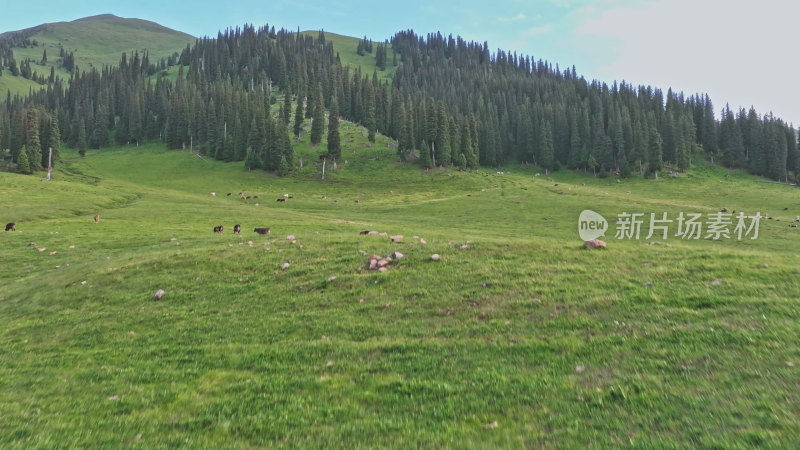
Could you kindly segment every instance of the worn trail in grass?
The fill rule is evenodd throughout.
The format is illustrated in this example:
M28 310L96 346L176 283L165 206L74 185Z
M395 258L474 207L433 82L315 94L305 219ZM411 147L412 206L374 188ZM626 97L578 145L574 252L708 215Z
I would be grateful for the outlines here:
M600 179L562 171L547 178L520 167L474 173L440 170L425 171L395 162L394 150L383 137L371 148L355 126L343 122L344 160L322 180L315 150L304 140L295 147L304 167L285 179L152 146L97 151L82 159L69 151L52 182L0 172L0 219L18 222L18 231L1 234L4 261L0 281L0 445L6 448L148 445L242 448L260 445L293 447L352 446L426 447L549 446L784 446L800 439L800 352L798 228L789 226L800 211L798 190L698 163L688 175L656 181ZM576 220L583 209L594 209L613 223L621 212L711 213L723 208L773 216L762 220L758 239L684 240L671 235L659 245L607 236L609 247L601 252L581 249ZM367 254L406 254L384 274L367 271ZM404 235L402 243L392 244L387 237L358 234L362 229ZM259 226L272 227L269 237L251 232ZM168 291L162 301L151 300L157 288ZM235 223L242 224L242 236L231 233ZM212 227L222 224L226 232L214 235ZM239 200L239 191L259 199Z

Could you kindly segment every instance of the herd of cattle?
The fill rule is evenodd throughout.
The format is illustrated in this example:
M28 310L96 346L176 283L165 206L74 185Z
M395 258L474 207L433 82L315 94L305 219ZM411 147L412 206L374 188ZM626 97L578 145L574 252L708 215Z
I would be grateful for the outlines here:
M266 235L270 233L270 227L256 227L253 231L259 234ZM223 224L218 226L214 226L213 229L214 233L222 233L224 228ZM241 230L241 225L237 223L234 227L234 234L240 234Z

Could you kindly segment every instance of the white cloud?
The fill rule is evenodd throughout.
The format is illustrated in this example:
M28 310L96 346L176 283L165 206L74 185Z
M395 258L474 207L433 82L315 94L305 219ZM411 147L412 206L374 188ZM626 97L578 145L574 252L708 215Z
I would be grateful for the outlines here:
M550 33L553 29L553 26L550 24L546 24L546 25L534 27L525 30L521 33L526 36L537 36Z
M522 12L519 12L519 13L512 17L502 17L498 19L499 21L504 22L512 22L524 20L526 19L526 15Z
M800 16L800 4L775 0L762 0L758 2L735 2L708 0L657 0L638 7L620 7L609 9L593 17L585 17L577 30L579 34L606 40L610 48L618 51L618 57L599 69L599 76L605 79L625 79L636 84L649 84L665 89L672 87L689 95L699 92L708 92L717 111L727 102L733 107L754 105L760 114L772 111L785 120L800 125L800 95L797 89L796 75L800 70L797 54L796 22Z

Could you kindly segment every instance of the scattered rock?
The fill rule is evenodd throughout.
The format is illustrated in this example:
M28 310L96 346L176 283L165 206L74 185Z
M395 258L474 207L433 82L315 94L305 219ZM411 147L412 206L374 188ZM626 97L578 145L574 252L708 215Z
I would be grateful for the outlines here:
M109 402L110 401L114 401L119 400L119 397L116 395L108 397Z
M658 245L662 245L662 242L658 241L650 241L645 244L649 246Z
M332 276L327 279L327 282L332 282L337 278L334 276Z
M647 282L643 283L643 286L646 287L652 287L653 285L653 283L651 282Z
M329 360L326 365L327 367L331 367L333 365L333 361L331 360Z
M531 300L535 303L541 304L542 302L542 300L538 298L534 298Z
M382 273L387 271L388 269L385 267L379 267L377 270Z
M717 286L722 285L722 281L720 280L713 280L710 284L713 286Z
M394 243L400 242L403 238L403 236L401 235L395 235L390 237L391 241Z
M286 262L281 265L281 270L284 270L290 267L290 264L287 262Z
M375 259L370 259L369 264L369 270L377 270L378 268L378 261Z
M36 249L40 252L43 252L47 249L43 247L39 248Z
M285 240L292 241L296 239L294 235L289 235L285 238L287 239Z
M69 249L75 249L75 245L71 245L70 244Z
M585 367L581 365L577 365L575 368L575 373L581 373L585 372Z
M461 247L461 249L466 249L468 248L468 244L462 244Z
M84 285L88 282L84 280L85 281L81 281L81 283L79 284Z
M393 259L400 259L404 257L405 256L401 253L396 251L389 256Z
M359 303L364 303L365 301L365 299L363 298L359 298Z
M488 429L494 429L498 427L498 423L499 422L495 421L491 423L486 425L485 427Z
M585 242L585 247L589 249L593 249L604 248L606 247L606 243L603 241L598 239L594 239Z
M57 254L57 251L53 251L48 254L51 256L53 256Z
M142 438L142 434L140 433L141 434L137 434L134 439L136 441L140 441Z
M424 238L420 238L419 242L422 244L427 244L426 240Z
M440 255L438 254L433 254L431 257L432 260L435 261L439 261L440 259Z
M166 293L164 290L160 289L158 289L153 298L153 300L161 300L164 296Z
M390 262L386 259L381 259L377 264L379 268L381 268L387 266L389 263Z
M789 367L793 367L796 365L791 361L787 361L786 364Z

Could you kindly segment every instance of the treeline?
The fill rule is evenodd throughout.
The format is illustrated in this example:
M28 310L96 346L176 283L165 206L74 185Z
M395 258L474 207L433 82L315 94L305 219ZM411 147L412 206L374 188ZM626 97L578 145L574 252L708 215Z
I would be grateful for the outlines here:
M46 116L61 124L64 141L83 150L160 138L171 148L192 148L222 161L244 161L247 168L285 171L294 166L290 136L304 133L304 120L311 118L311 143L321 144L328 110L329 136L325 152L335 159L340 151L336 130L339 116L366 126L371 142L378 132L398 140L398 158L417 161L424 166L455 166L468 169L514 161L538 165L546 170L577 169L604 175L652 174L667 167L685 171L694 154L701 152L717 162L780 180L796 179L800 166L795 129L770 114L759 116L754 110L733 112L726 106L718 122L708 95L685 97L680 93L621 83L588 82L572 68L564 70L545 61L502 51L490 52L487 45L432 33L424 38L409 31L397 33L389 43L377 44L384 63L389 44L402 61L390 85L356 68L344 67L323 31L314 36L265 27L247 26L220 32L215 39L203 38L156 66L137 54L123 56L119 66L73 72L67 83L56 78L43 89L25 98L8 96L0 108L0 148L10 148L16 162L22 147L35 145L26 125L30 110L35 110L42 128ZM176 81L153 74L172 62L181 66ZM365 38L356 47L364 51L373 44Z
M647 86L634 87L630 84L589 82L577 75L574 67L563 71L547 62L499 50L492 55L487 45L432 33L425 38L408 31L397 33L392 41L394 51L400 53L403 63L394 76L393 87L408 97L440 101L452 113L475 117L478 125L480 164L493 166L511 160L534 163L552 171L562 167L628 174L632 171L646 174L661 170L666 164L682 171L688 167L695 152L701 152L731 167L745 167L758 174L781 180L796 176L799 169L797 139L794 128L769 114L761 117L753 110L733 116L727 108L720 123L715 119L713 106L707 95L685 98L682 93L666 92ZM412 108L412 114L422 114L421 108ZM422 137L421 130L417 130L415 140Z

